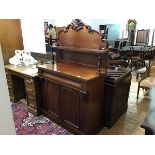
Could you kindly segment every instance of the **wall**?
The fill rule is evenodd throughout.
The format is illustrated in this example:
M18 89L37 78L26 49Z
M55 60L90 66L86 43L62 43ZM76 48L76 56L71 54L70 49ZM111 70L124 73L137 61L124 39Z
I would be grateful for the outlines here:
M119 38L120 32L120 24L107 24L108 28L108 38L106 39L111 40L115 40Z
M50 23L48 24L52 24L54 25L52 26L63 27L71 23L72 19L68 19L61 18L57 19L44 19L44 21Z
M47 22L48 22L48 25L51 24L54 26L57 25L55 23L55 19L45 19L42 21Z
M22 33L24 46L24 50L27 50L31 52L44 53L46 53L45 45L44 28L44 20L37 18L32 19L30 18L22 18L21 21Z
M1 81L0 96L1 101L0 108L0 134L3 135L14 135L16 134L15 129L12 113L10 100L9 99L9 93L8 91L6 77L4 67L2 55L1 46L0 47L0 74L1 72L0 77Z
M120 33L123 26L121 25L123 25L121 20L111 19L82 19L83 22L91 26L93 30L94 28L97 31L99 31L99 25L107 25L108 29L108 36L107 40L109 41L110 45L110 46L114 46L114 41L122 36L121 35Z
M42 53L46 53L45 45L44 30L44 24L42 24L46 21L50 22L49 23L59 27L65 26L71 23L72 19L43 19L43 20L35 18L36 19L21 19L22 33L23 37L24 49L27 50L34 52ZM112 29L108 31L109 35L108 39L110 40L114 40L117 38L122 38L122 30L124 30L124 34L123 37L126 38L127 36L127 24L128 18L124 18L118 19L120 18L116 18L112 19L81 19L84 23L88 24L94 29L98 31L99 29L99 25L103 24L109 24L109 28ZM154 27L153 20L146 19L144 20L140 18L130 18L132 19L136 19L137 23L137 29L143 29L148 28L146 29L151 29L149 42L151 43L152 36L152 32ZM114 30L116 31L114 34L112 30Z

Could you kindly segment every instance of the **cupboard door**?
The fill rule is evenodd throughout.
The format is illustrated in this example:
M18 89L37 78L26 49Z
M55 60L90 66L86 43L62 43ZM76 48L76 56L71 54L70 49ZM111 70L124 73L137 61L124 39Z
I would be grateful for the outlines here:
M68 126L68 125L72 127L79 128L80 124L79 121L80 123L80 91L75 90L64 86L62 86L61 89L61 115L63 123Z
M43 103L42 101L41 109L48 112L53 118L58 119L59 119L59 112L60 114L59 109L60 109L59 102L59 87L60 87L57 83L50 81L46 79L47 80L43 80L42 85L42 97Z
M15 54L15 50L18 49L22 50L24 49L23 42L22 32L21 27L21 23L19 19L0 19L0 41L2 49L3 55L4 64L8 64L9 62L9 58L14 56Z

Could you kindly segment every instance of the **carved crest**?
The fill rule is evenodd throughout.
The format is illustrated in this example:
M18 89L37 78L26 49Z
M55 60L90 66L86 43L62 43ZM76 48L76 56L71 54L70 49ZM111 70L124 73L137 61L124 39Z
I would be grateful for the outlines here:
M101 39L101 34L97 31L92 29L91 26L88 25L84 23L79 19L75 19L63 30L59 31L57 38L57 46L77 48L97 49L104 49L108 48L108 42L104 40Z
M93 31L92 28L88 25L87 25L84 23L79 19L75 19L73 20L72 20L71 24L68 25L64 31L67 32L68 32L68 31L70 28L76 30L77 32L81 30L81 28L82 30L84 26L87 30L88 28L88 32L91 33L93 33L94 29Z

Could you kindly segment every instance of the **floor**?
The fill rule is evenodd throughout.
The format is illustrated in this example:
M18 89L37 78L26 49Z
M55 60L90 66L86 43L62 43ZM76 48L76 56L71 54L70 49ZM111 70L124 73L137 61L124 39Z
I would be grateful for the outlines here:
M138 100L137 100L136 96L137 91L137 87L136 76L133 74L129 97L128 102L128 109L126 113L124 113L111 129L104 128L97 134L100 135L144 135L144 128L143 130L140 126L143 122L148 112L149 108L150 99L148 93L146 94L145 95L141 89L140 92Z

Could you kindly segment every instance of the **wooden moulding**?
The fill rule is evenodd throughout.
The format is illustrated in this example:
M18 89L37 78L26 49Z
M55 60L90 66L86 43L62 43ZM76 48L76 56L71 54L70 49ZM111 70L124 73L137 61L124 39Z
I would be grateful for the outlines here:
M68 79L65 79L58 76L52 75L48 73L42 73L42 76L46 78L54 81L58 83L64 84L78 89L81 89L81 84L76 83Z
M101 38L101 34L98 32L94 30L88 25L84 24L81 20L77 19L73 20L71 24L70 24L63 30L59 31L57 40L59 45L63 47L81 48L90 49L105 49L105 40L104 42Z
M101 38L101 34L98 32L94 30L88 25L84 24L81 20L77 19L76 19L74 20L73 20L71 24L70 24L63 30L59 31L57 40L57 44L58 46L53 47L53 51L57 52L56 53L56 62L65 61L74 62L76 63L85 65L95 67L97 71L95 72L100 75L102 70L106 71L107 61L107 51L108 43L106 40L102 40Z

